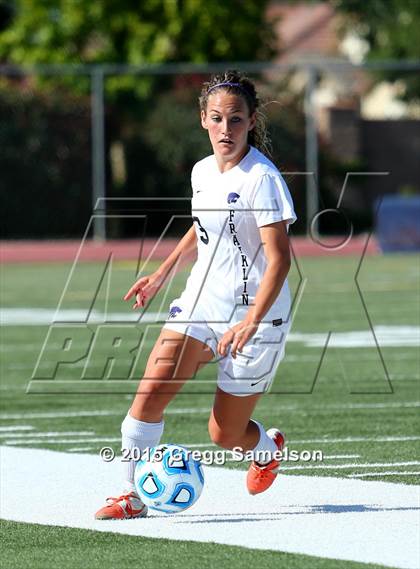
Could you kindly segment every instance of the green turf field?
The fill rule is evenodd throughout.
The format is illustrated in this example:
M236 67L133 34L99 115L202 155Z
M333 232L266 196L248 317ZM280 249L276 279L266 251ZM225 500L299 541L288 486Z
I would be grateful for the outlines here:
M266 427L279 426L287 433L290 449L322 450L325 460L320 464L284 464L284 474L349 477L417 485L419 434L419 353L413 342L419 323L419 261L413 254L366 257L361 265L357 257L303 258L294 264L289 278L295 301L292 335L271 392L262 398L255 415ZM0 420L2 444L96 454L104 445L119 449L119 427L136 387L135 377L140 376L159 326L150 327L144 337L142 356L128 376L126 360L113 367L106 363L106 333L97 334L98 323L84 325L81 317L73 349L90 337L92 342L87 379L81 379L87 358L59 366L53 379L45 379L57 363L54 337L50 339L33 382L34 369L48 332L48 325L7 325L2 328L1 411ZM135 278L136 264L119 262L106 271L101 263L81 264L70 274L70 265L58 264L8 265L2 269L2 304L5 309L27 309L28 323L33 316L32 309L56 309L61 297L61 309L112 314L130 312L130 306L120 300ZM20 548L19 556L6 567L48 567L46 552L62 547L73 567L84 567L84 555L88 547L92 554L91 567L129 566L133 557L128 553L139 544L132 538L114 535L105 548L105 535L81 530L56 528L47 530L36 526L4 522L8 549L23 541L33 546ZM255 560L290 567L355 567L359 564L267 552L256 552L218 545L161 543L159 556L155 556L156 540L141 539L141 549L147 560L143 566L156 567L171 556L184 566L192 556L211 557L212 565L238 567ZM170 406L166 418L164 439L211 449L207 429L207 420L215 386L215 366L211 364L197 375ZM166 312L170 301L182 290L187 275L185 271L151 303L150 312ZM136 334L146 329L146 325L128 330L123 324L123 334ZM228 468L247 468L243 463L229 463ZM31 431L5 429L30 425ZM127 545L121 558L118 554L123 539ZM378 350L369 322L375 327ZM324 341L331 331L327 347Z
M236 567L244 567L250 564L297 569L308 567L315 569L334 569L338 566L342 569L366 569L366 564L317 558L308 556L268 551L256 551L238 547L229 547L211 543L198 543L182 541L161 540L114 534L56 527L52 528L35 524L30 525L11 522L1 522L3 549L3 558L8 560L7 569L21 569L26 566L35 569L54 569L58 566L67 569L78 567L93 569L102 569L106 567L132 567L134 563L146 569L153 569L168 564L175 569L182 569L186 567L198 567L205 569ZM374 569L382 566L369 564L369 568Z

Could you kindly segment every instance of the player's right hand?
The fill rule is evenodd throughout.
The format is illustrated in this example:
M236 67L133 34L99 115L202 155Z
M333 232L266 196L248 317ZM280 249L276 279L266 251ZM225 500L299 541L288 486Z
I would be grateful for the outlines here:
M133 305L133 310L143 307L148 299L156 294L163 283L164 279L161 275L157 273L150 274L152 275L142 277L135 282L123 298L125 301L129 300L135 295L136 302Z

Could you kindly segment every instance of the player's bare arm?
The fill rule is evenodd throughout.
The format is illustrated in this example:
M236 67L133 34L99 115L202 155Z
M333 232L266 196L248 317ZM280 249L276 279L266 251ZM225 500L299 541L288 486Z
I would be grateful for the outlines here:
M229 345L231 344L231 355L235 359L237 351L241 352L243 347L257 331L259 324L274 302L281 290L290 268L291 261L290 256L289 240L287 232L287 222L277 222L260 228L260 233L267 261L267 266L256 295L254 304L250 308L245 319L230 328L223 336L218 345L218 353L225 357Z
M133 306L133 310L144 306L146 301L155 295L164 283L171 271L178 272L188 260L189 256L196 250L197 244L196 232L192 225L173 251L154 273L140 278L133 284L124 297L126 301L135 296L136 300Z

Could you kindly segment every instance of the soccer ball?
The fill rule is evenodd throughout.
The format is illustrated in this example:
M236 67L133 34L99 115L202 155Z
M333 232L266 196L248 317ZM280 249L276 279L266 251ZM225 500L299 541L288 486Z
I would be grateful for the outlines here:
M204 485L204 477L200 461L192 458L191 453L187 448L173 444L165 444L151 448L148 455L137 462L135 470L134 481L138 494L143 502L150 508L167 513L175 513L183 511L192 506L200 496Z

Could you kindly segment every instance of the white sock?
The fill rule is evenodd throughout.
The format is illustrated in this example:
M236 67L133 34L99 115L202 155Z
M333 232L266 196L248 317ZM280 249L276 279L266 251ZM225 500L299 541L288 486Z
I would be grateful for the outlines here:
M258 421L252 420L258 427L260 432L260 437L259 441L253 450L254 456L254 460L259 464L268 464L273 458L273 453L279 450L273 439L268 436L262 425Z
M138 420L134 418L128 413L121 425L122 441L122 448L127 453L140 453L149 447L151 448L159 444L164 428L164 421L157 423L149 423ZM124 492L128 492L135 491L134 478L134 473L136 464L135 460L131 459L123 462L125 478L125 483ZM138 448L139 451L133 450Z

